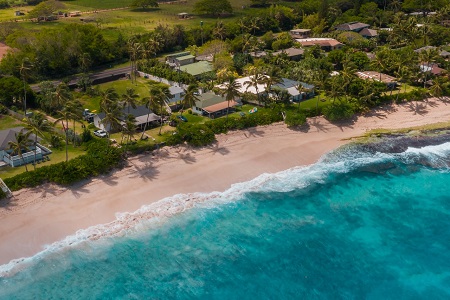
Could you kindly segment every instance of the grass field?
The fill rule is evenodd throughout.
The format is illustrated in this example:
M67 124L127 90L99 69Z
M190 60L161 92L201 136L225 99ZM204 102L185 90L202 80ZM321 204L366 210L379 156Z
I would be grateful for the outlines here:
M0 115L0 130L3 130L15 127L22 126L23 126L23 123L16 119L10 116L6 115Z

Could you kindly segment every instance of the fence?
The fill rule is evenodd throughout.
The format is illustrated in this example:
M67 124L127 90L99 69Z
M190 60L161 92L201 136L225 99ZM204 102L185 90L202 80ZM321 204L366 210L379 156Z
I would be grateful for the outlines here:
M12 195L12 193L5 183L4 183L2 179L0 177L0 187L5 194L6 192L7 197L11 197Z
M187 90L188 86L188 85L185 84L172 81L150 74L139 71L138 72L139 76L142 77L148 78L148 79L159 82L164 83L171 86L178 86L186 90Z

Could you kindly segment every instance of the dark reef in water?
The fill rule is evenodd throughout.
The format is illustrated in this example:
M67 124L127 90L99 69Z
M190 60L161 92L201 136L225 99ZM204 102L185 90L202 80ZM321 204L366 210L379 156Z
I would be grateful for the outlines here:
M385 153L401 153L406 151L409 147L418 148L442 144L450 141L450 130L434 130L420 133L420 135L392 134L386 134L378 135L376 140L370 142L365 144L360 144L356 147L360 150L372 153L378 152Z

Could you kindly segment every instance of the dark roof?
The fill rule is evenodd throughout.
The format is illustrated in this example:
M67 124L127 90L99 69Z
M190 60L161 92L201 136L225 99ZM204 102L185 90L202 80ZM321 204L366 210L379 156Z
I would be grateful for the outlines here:
M337 30L348 31L359 31L370 26L371 25L359 22L349 22L351 23L346 23L338 25L336 27Z
M292 48L284 49L279 51L273 52L273 55L278 55L284 53L289 57L291 57L300 56L304 54L304 49L295 48L291 47Z
M148 108L144 105L140 105L135 108L131 107L129 113L133 115L136 118L140 117L145 115L146 116L149 112ZM128 114L128 107L126 107L122 109L122 112L124 116L122 119ZM102 119L105 117L105 113L103 112L102 112L98 114L99 118ZM150 113L152 113L151 110Z
M0 131L0 150L8 149L9 147L8 142L11 141L15 141L15 135L21 131L21 130L25 128L22 127L16 127L14 128L3 130ZM35 134L31 134L29 138L32 142L35 138Z

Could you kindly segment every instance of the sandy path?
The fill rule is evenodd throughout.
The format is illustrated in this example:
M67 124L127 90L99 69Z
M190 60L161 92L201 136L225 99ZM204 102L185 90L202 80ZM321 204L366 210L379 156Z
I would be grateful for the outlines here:
M12 49L6 45L5 44L0 42L0 61L1 61L3 57L7 52L10 49Z
M347 139L360 135L370 129L381 128L393 129L416 126L432 123L450 121L450 103L430 99L427 103L415 103L398 106L388 106L374 111L351 124L333 125L321 117L310 119L308 128L304 130L290 130L283 124L277 124L240 131L218 136L218 144L202 149L189 149L185 147L165 148L152 155L134 157L129 160L129 166L110 175L101 177L68 189L48 185L40 188L16 192L13 200L0 206L0 263L5 263L15 258L30 256L43 249L44 245L54 242L74 233L79 229L94 225L114 221L116 212L134 211L142 206L179 193L222 191L228 188L231 184L249 180L265 172L277 172L296 166L314 163L324 154L347 142Z

